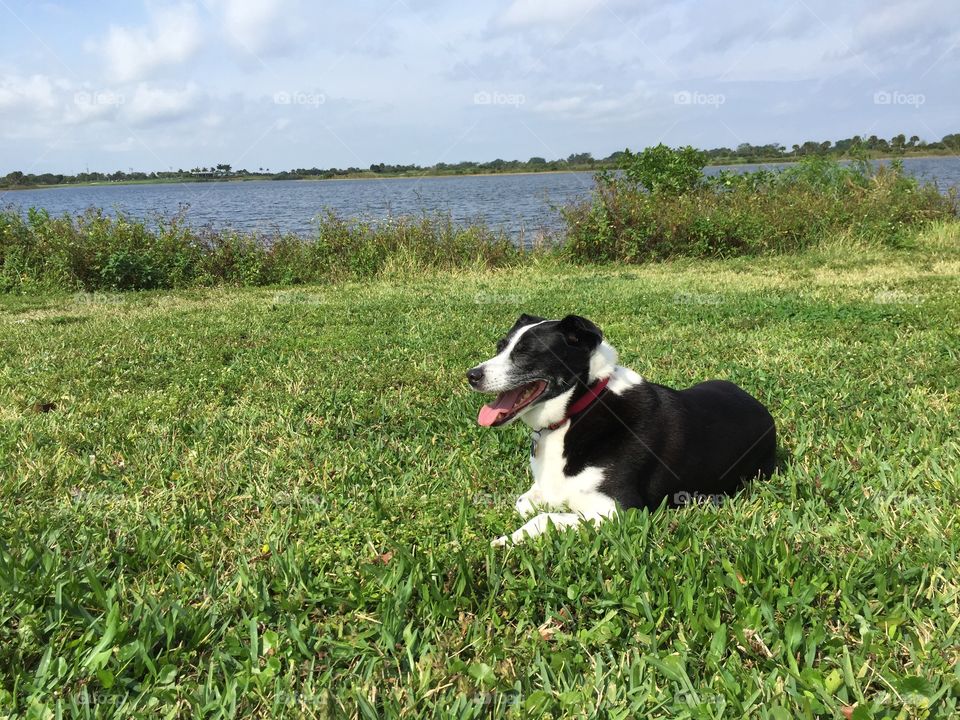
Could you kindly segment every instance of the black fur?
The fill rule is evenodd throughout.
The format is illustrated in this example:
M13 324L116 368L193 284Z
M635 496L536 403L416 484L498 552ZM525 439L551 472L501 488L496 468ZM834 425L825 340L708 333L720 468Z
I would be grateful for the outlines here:
M655 509L664 502L673 507L707 500L716 501L720 496L733 494L745 480L768 476L774 471L776 459L776 432L773 418L762 404L735 384L721 380L711 380L680 391L647 382L630 388L621 395L606 391L585 411L572 419L565 441L566 475L574 475L589 466L599 466L607 470L600 491L616 500L620 506Z

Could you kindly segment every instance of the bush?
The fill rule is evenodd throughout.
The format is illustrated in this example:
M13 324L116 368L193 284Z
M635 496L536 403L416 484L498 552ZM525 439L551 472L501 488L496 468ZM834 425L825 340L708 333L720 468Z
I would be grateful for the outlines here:
M619 158L619 164L625 182L641 186L649 192L678 194L689 191L699 186L703 181L703 170L707 161L707 154L688 146L674 150L661 143L635 155L627 148Z
M45 211L31 209L26 216L9 209L0 212L0 291L22 290L39 287L79 290L138 290L220 284L246 285L293 284L347 278L368 278L401 267L407 270L448 269L472 266L498 267L516 262L522 254L506 235L481 226L459 227L448 217L392 218L380 223L348 221L330 213L319 221L315 236L307 239L292 234L267 237L236 231L195 231L185 226L179 217L147 223L120 215L111 218L96 208L78 216L51 217Z
M662 145L639 154L625 153L621 174L599 173L593 199L571 205L562 210L567 232L562 254L575 261L642 261L681 255L715 257L800 250L841 234L857 240L884 245L899 245L907 233L933 221L957 216L957 196L942 196L933 185L923 185L903 173L902 165L896 162L875 169L862 158L845 165L824 157L812 157L777 173L766 170L743 174L724 172L712 178L703 178L701 160L690 147L672 150Z

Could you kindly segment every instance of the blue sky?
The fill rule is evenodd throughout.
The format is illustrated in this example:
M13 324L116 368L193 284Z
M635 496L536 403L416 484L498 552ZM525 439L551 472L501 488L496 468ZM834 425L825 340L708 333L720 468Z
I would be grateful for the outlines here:
M30 2L0 0L0 173L182 168L226 162L236 168L365 167L374 162L431 164L467 160L554 158L585 151L600 157L627 146L637 148L662 142L710 147L844 138L857 134L889 137L900 132L933 141L960 128L960 12L947 0L749 2L612 0L502 0L484 3L444 3L433 0L362 0L325 4L293 0L149 0L145 2Z

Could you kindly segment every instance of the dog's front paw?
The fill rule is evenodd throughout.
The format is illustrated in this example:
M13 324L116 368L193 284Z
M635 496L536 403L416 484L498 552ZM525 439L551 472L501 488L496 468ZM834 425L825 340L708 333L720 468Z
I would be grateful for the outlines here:
M492 547L502 547L507 545L510 539L508 536L502 536L495 539L490 543Z
M516 501L515 508L521 517L526 517L533 514L534 510L534 504L528 493L523 494Z

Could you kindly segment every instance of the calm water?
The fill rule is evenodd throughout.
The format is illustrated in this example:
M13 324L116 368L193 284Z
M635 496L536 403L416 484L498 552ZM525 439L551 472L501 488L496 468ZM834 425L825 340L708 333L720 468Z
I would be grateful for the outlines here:
M169 216L181 211L192 226L233 227L247 230L310 233L316 216L329 209L345 217L381 218L391 215L449 212L456 222L483 221L512 233L534 233L559 226L556 208L574 199L587 197L593 188L592 172L547 173L546 174L407 178L373 180L267 181L66 187L0 193L0 206L41 207L55 215L79 212L91 207L122 211L136 217ZM960 185L960 157L905 159L905 171L924 180L935 181L941 189ZM759 165L740 165L727 168L737 171L755 170ZM720 166L707 168L707 175L720 171Z

